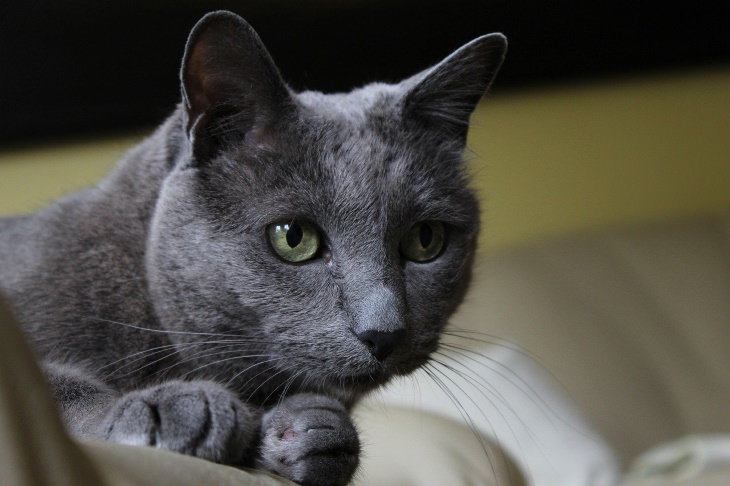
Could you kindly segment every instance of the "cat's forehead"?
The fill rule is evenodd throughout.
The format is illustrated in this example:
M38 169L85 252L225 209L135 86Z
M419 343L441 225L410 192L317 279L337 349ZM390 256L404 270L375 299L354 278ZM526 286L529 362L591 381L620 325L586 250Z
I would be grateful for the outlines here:
M401 99L402 88L398 85L382 83L373 83L346 93L335 93L327 94L315 91L305 91L297 94L297 99L303 108L312 115L324 119L342 123L350 123L354 125L359 125L368 123L369 118L385 111L393 111Z
M298 96L304 126L297 130L297 141L305 145L299 152L309 154L307 164L320 165L326 171L332 171L341 178L349 177L359 179L377 174L414 158L427 160L438 147L419 143L415 140L424 134L407 127L402 116L402 86L380 83L373 83L347 93L326 94L313 91L302 92Z
M302 109L304 126L297 129L296 150L280 161L284 164L294 163L291 172L318 185L328 185L341 194L353 187L371 188L371 193L382 191L392 186L399 186L399 192L418 186L443 184L444 179L451 181L460 176L461 147L457 150L424 136L424 132L405 122L402 115L403 87L397 84L373 83L347 93L326 94L313 91L302 92L298 96Z
M421 215L420 219L454 220L452 214L461 213L464 201L472 204L462 169L462 153L435 140L405 123L401 114L402 94L399 86L377 83L343 94L327 94L311 91L300 93L297 98L301 108L299 117L281 126L281 136L274 152L264 161L250 164L245 148L233 154L232 159L241 161L231 164L246 173L235 180L245 181L245 193L238 199L249 201L258 217L269 221L289 215L301 215L329 229L347 220L374 221L398 220Z

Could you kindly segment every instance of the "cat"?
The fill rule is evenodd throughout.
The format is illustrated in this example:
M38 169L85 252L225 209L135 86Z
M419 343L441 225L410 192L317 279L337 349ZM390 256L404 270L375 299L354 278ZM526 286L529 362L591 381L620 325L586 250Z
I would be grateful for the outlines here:
M347 93L294 92L287 86L255 31L236 14L220 10L203 16L189 34L181 67L182 102L156 132L130 151L98 186L65 197L36 214L0 219L0 291L7 297L40 359L69 430L77 436L158 447L220 462L261 468L305 485L345 485L357 468L361 444L348 412L357 400L395 376L408 374L423 365L437 348L442 329L462 299L469 282L479 226L479 207L465 175L463 156L470 114L496 76L505 54L507 40L500 34L483 35L460 48L440 63L397 84L374 83Z

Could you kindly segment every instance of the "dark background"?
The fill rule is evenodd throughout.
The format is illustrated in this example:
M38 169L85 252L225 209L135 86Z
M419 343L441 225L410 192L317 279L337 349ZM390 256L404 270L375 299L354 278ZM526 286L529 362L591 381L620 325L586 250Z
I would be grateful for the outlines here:
M683 3L633 0L608 2L515 0L449 1L200 1L188 3L169 1L31 1L5 2L0 8L0 50L4 62L0 74L0 144L5 146L94 134L119 133L156 125L172 110L179 97L177 73L187 33L198 18L207 11L223 8L235 11L253 24L292 87L334 91L346 90L373 80L398 80L432 64L475 36L498 30L510 37L509 55L495 87L495 95L515 89L641 73L730 64L730 2L702 0Z

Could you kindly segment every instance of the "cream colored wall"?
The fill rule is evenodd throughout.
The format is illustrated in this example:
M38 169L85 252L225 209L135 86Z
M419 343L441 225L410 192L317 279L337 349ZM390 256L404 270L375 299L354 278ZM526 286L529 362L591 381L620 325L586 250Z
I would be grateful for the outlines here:
M647 79L619 81L533 94L497 98L480 106L474 118L476 125L471 142L479 157L474 169L484 202L484 245L494 248L522 241L609 226L659 220L730 207L730 68L711 72L689 73Z
M730 207L730 69L711 72L679 74L649 79L617 81L593 85L497 96L480 105L473 118L470 145L476 155L471 165L484 206L483 248L495 249L521 242L612 225L640 223ZM102 175L137 137L116 139L0 153L0 213L24 212L39 208L57 196L92 183Z
M42 207L56 198L72 191L92 184L106 173L125 150L136 142L140 137L127 137L101 141L95 140L48 146L35 149L14 150L0 153L0 214L21 213L28 212Z

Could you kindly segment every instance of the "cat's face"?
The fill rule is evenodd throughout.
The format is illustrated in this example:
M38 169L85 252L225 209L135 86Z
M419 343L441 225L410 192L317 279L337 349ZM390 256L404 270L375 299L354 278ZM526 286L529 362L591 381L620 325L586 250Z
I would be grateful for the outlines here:
M191 34L182 73L190 142L188 154L167 180L157 208L148 254L151 287L165 325L173 329L245 335L248 358L224 362L228 375L238 374L266 390L291 382L346 397L373 388L394 375L408 373L424 363L437 346L441 329L464 295L478 234L478 205L464 178L462 154L469 113L488 85L504 54L503 37L480 38L432 69L396 85L374 84L347 94L290 93L252 30L239 18L219 13L205 18Z

